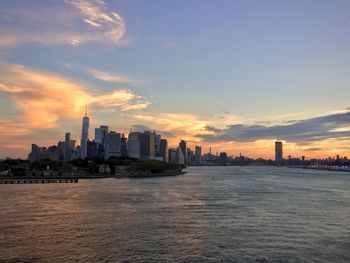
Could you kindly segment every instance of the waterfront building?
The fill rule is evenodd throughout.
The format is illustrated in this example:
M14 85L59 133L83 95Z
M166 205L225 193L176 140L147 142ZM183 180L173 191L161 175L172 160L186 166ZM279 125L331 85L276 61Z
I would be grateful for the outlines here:
M139 132L132 132L130 131L128 138L127 146L128 152L128 156L130 157L139 159L140 157L140 147Z
M179 144L179 148L180 148L184 158L184 163L187 163L187 145L186 141L182 140L181 140Z
M201 150L201 146L195 146L195 161L196 163L200 163L201 161L201 157L202 155Z
M95 141L98 145L99 144L105 145L106 137L108 133L108 126L106 125L102 125L98 128L95 128Z
M112 131L107 134L107 140L106 155L106 159L108 159L111 157L117 157L121 156L121 134L113 131Z
M155 139L156 135L155 132L146 131L142 133L139 133L138 138L140 141L140 159L143 160L150 160L155 159Z
M162 159L164 161L168 163L169 162L169 158L168 143L166 139L161 139L159 145L159 155Z
M90 158L97 157L98 155L98 144L94 141L92 141L88 140L87 143L87 157Z
M156 133L155 140L155 153L156 157L160 157L160 147L161 135L157 134Z
M178 163L177 162L177 149L175 148L170 148L169 151L169 163L174 164Z
M276 141L275 144L275 161L277 162L281 162L283 159L283 145L281 141Z
M185 156L182 151L181 147L179 147L177 148L176 159L176 163L179 164L185 164Z
M57 145L58 149L58 160L60 161L64 161L65 144L65 142L63 141L59 141ZM71 157L74 158L74 156Z
M88 139L89 123L89 118L87 115L87 108L86 106L86 111L82 121L82 128L81 141L80 146L81 154L81 159L83 159L87 157L87 143Z
M126 139L124 132L121 137L121 155L122 157L126 157L128 156L127 147L127 137Z
M65 138L64 153L64 161L70 161L72 160L72 156L71 139L71 135L69 132L65 134Z

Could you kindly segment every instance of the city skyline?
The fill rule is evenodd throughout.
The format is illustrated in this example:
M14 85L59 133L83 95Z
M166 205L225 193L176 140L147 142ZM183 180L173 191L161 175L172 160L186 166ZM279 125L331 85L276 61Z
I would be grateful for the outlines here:
M51 145L64 138L66 131L80 143L81 119L88 104L90 121L90 135L101 124L109 126L111 130L127 134L131 128L136 131L154 130L168 139L169 146L177 145L183 139L191 149L200 144L204 153L211 147L213 153L224 151L236 157L241 153L248 157L274 159L274 141L280 139L283 143L283 153L297 157L305 156L323 158L337 155L348 156L350 151L350 93L349 88L350 50L349 17L350 3L346 1L317 1L302 2L254 1L254 6L242 1L189 1L165 3L161 1L145 2L55 0L50 3L32 0L29 4L4 0L0 4L0 157L25 158L30 150L30 144ZM35 15L38 9L41 15Z

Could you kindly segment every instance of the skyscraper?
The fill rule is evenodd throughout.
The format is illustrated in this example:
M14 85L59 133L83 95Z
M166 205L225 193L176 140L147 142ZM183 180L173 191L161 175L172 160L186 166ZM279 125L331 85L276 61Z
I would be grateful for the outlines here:
M126 157L128 156L127 147L127 137L126 139L124 132L121 137L121 155L122 157Z
M281 141L276 141L275 144L275 161L277 162L281 162L283 159L283 146Z
M72 153L71 140L71 135L70 133L66 133L65 136L64 153L64 161L71 161L72 157Z
M112 131L107 134L107 140L106 155L106 159L108 159L111 157L117 157L121 156L121 134Z
M103 125L98 128L95 128L95 142L97 143L98 155L99 157L104 158L106 154L105 152L107 147L106 142L106 140L108 132L108 126L104 125Z
M92 141L88 140L87 143L87 157L90 158L97 157L98 155L98 144L94 141Z
M155 158L155 142L156 136L155 132L145 131L144 133L140 133L138 134L138 138L140 141L140 159L145 160L151 160Z
M160 147L161 135L157 134L156 133L155 142L155 154L157 157L161 157L160 154Z
M186 141L182 140L181 140L179 144L179 146L181 149L181 151L183 155L183 159L184 163L187 163L187 146Z
M82 124L82 128L81 143L80 147L81 151L81 159L83 159L87 157L87 144L88 138L89 122L89 118L87 115L87 105L86 107L85 116L83 117Z
M196 163L200 163L201 161L201 154L202 156L201 151L201 146L195 146L195 159Z
M175 148L170 148L169 151L169 163L176 164L177 162L177 156L178 150Z
M140 157L140 147L139 132L132 132L130 131L128 138L128 156L130 157L139 159Z
M185 164L185 156L182 151L181 147L178 147L177 150L176 159L176 163L179 164Z
M168 144L166 139L161 139L159 145L159 153L160 157L162 157L164 161L168 163L169 161L169 157Z

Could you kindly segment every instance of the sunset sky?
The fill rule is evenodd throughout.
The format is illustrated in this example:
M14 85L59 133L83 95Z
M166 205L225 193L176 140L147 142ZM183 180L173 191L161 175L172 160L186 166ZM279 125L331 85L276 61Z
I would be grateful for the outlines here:
M94 0L24 0L20 1L0 0L0 158L17 157L26 158L32 143L42 146L50 146L64 139L64 132L72 132L72 139L80 140L82 119L87 103L90 117L90 138L94 139L94 127L108 124L111 130L127 133L131 130L157 130L175 146L181 138L187 140L190 147L201 144L205 153L210 145L214 152L225 151L232 155L243 154L250 157L274 158L274 139L284 140L284 155L315 157L326 157L338 154L350 156L350 0L292 0L288 1L270 0L143 0L114 1Z

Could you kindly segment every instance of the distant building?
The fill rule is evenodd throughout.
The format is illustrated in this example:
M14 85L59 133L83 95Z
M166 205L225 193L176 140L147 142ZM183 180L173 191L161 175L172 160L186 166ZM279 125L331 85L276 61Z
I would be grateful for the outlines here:
M104 125L97 128L95 128L95 142L97 145L97 156L101 158L105 158L106 152L105 154L106 144L106 140L108 132L108 126Z
M176 163L179 164L185 164L185 156L182 151L181 147L178 147L177 150L176 159Z
M87 157L89 158L93 158L98 156L98 144L94 141L92 141L88 140L87 143Z
M189 148L187 148L186 157L187 163L189 164L194 163L194 155L193 151Z
M64 161L70 161L72 160L72 156L71 139L71 135L69 132L65 134L65 138L64 153Z
M170 148L169 151L169 163L176 164L177 162L177 152L178 152L176 148Z
M157 134L156 133L155 140L155 155L156 157L160 157L160 147L161 135Z
M126 139L124 132L121 137L121 155L122 157L126 157L128 156L127 145L127 137Z
M89 123L89 118L87 115L87 107L86 110L84 118L83 116L82 125L82 131L80 147L81 153L81 159L84 159L86 156L87 158L87 143L88 139Z
M202 154L201 151L201 147L199 146L195 146L195 161L196 163L200 163L201 162L201 158Z
M140 147L139 132L130 132L128 138L127 148L128 150L128 156L130 157L139 159L140 157Z
M221 163L226 162L228 161L228 157L226 152L220 152L219 156L219 160Z
M107 140L106 155L106 159L108 159L111 157L120 157L121 155L121 134L112 131L107 134Z
M49 148L44 147L40 147L35 144L32 144L31 152L30 152L28 156L28 160L31 162L39 161L44 159L48 159L57 161L59 160L59 156L58 147L55 145L48 147Z
M184 163L187 163L187 145L186 141L182 140L181 140L179 144L179 148L181 149L181 153L183 154L184 158Z
M143 160L151 160L155 158L155 139L156 135L154 131L153 133L146 130L144 133L139 133L138 138L140 141L140 159Z
M169 157L168 144L166 139L161 139L159 145L159 156L162 157L163 161L164 161L168 163L169 161Z
M283 159L283 145L281 141L276 141L275 144L275 161L277 162L281 162Z
M65 142L63 141L59 141L57 145L58 149L59 162L60 161L64 161L65 144ZM71 157L74 158L74 156ZM80 154L79 155L80 157Z
M95 142L98 144L105 145L106 141L106 139L108 132L108 126L104 125L100 126L99 128L95 128Z

